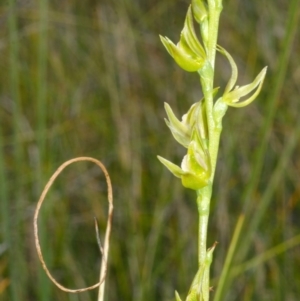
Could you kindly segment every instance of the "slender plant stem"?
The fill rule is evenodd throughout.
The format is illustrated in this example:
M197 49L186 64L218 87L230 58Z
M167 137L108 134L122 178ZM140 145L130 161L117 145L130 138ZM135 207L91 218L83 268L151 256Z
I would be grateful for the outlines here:
M207 51L208 63L200 72L201 83L205 100L207 120L208 121L209 143L209 151L212 171L211 178L211 184L197 191L197 202L199 217L199 242L198 244L199 248L198 253L199 267L204 263L206 256L207 227L208 225L210 203L212 192L212 188L218 152L221 128L217 127L214 121L213 114L213 92L214 72L214 68L218 31L219 19L222 8L222 6L219 1L209 0L209 38L207 46Z
M208 59L211 65L212 69L214 69L215 60L216 48L218 33L219 22L220 14L222 10L222 5L219 0L210 0L208 1L209 7L209 35L207 51Z
M214 126L213 111L213 93L214 71L216 49L218 33L219 19L222 8L221 4L216 4L217 1L213 0L208 1L209 5L209 24L208 29L209 33L209 37L207 45L207 53L208 63L203 69L201 73L201 83L205 99L208 125L209 136L210 142L213 135Z
M199 217L198 242L198 260L199 268L203 264L206 258L207 242L207 232L209 216L213 182L216 164L219 146L220 136L221 132L221 128L216 128L214 132L210 146L213 146L210 151L211 157L212 171L211 180L211 184L197 191L197 204Z
M202 189L197 191L197 202L199 218L199 224L198 245L198 251L199 249L198 257L198 261L199 267L201 267L205 261L206 257L207 241L207 231L209 215L210 201L211 197L212 187L210 184Z

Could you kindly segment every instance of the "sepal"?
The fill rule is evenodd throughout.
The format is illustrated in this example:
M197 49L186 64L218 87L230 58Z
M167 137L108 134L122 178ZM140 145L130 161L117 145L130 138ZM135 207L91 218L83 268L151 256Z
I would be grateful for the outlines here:
M229 105L229 106L238 107L243 107L249 104L256 99L256 98L260 92L267 71L267 67L266 67L262 69L262 70L257 76L252 83L239 87L238 86L233 90L223 96L223 101ZM245 100L241 101L239 99L245 96L254 91L255 91L250 97Z
M169 119L164 120L171 131L174 138L178 142L182 145L187 148L191 142L192 130L195 126L197 124L201 139L206 139L208 134L206 113L203 99L198 102L192 105L188 112L182 116L181 122L175 115L168 103L165 103L165 110Z
M238 71L237 66L234 60L230 54L222 47L218 45L217 48L217 50L227 58L230 64L231 68L231 76L226 86L224 91L224 95L225 95L231 91L234 87L236 83L238 76Z
M196 35L193 23L193 17L191 7L189 7L186 17L183 29L180 36L180 41L175 45L171 40L166 37L160 36L161 41L169 53L173 58L178 65L183 69L189 72L193 72L197 71L202 68L204 64L206 59L206 55L205 51L203 47L199 41Z
M229 106L236 107L243 107L251 103L258 95L262 87L263 82L267 71L267 67L263 68L262 70L254 80L252 83L240 87L235 85L237 80L238 74L238 70L236 64L233 59L231 55L221 46L217 46L217 50L225 56L228 60L230 64L231 68L231 76L225 88L222 100L224 102ZM240 101L241 98L246 96L253 91L255 92L249 97L246 100Z
M200 57L204 58L207 56L203 47L200 43L196 35L193 22L193 18L191 6L190 6L187 13L185 21L184 27L181 33L181 38L180 42L185 41L194 55Z
M160 36L160 38L163 44L169 53L180 67L186 71L190 72L194 72L201 68L203 64L203 60L202 59L198 59L192 56L191 55L191 54L186 52L186 50L179 42L176 46L169 38Z
M181 168L168 160L160 156L157 156L157 157L162 164L165 165L170 172L175 176L179 178L186 174Z
M176 301L182 301L177 291L175 291L175 295Z
M171 132L174 138L182 145L187 148L190 142L191 132L191 130L189 120L183 116L182 121L179 121L178 119L173 112L169 104L165 103L165 110L167 114L169 120L165 119L165 121Z

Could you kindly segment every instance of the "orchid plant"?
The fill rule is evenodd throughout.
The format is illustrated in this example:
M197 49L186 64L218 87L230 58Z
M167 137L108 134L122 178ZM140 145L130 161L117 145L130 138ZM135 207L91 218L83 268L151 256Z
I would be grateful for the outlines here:
M168 119L164 119L176 141L186 148L187 152L179 166L160 156L157 157L174 176L180 178L183 186L195 191L197 196L196 200L198 209L199 219L198 252L198 271L195 276L185 301L208 301L210 289L209 282L209 273L216 242L211 248L207 249L207 230L213 184L219 146L220 136L222 129L222 120L229 106L238 108L246 106L252 102L259 94L267 71L267 66L262 70L251 83L240 87L236 85L238 74L237 66L233 58L224 48L217 44L218 27L220 14L222 10L222 0L193 0L188 9L179 42L175 45L171 40L166 37L160 36L161 41L168 52L179 66L186 71L198 73L204 96L201 100L192 105L188 112L182 116L181 121L176 117L169 104L165 103L165 108ZM229 62L231 69L231 75L221 97L217 97L219 88L214 86L215 61L216 51L224 56ZM194 20L199 24L202 43L198 39L194 26ZM175 292L176 301L181 301L179 294Z

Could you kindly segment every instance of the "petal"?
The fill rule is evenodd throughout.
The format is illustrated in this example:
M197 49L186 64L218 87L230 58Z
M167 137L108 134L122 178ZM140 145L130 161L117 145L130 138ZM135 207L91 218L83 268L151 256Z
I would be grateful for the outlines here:
M182 175L186 174L180 167L169 161L160 156L157 156L157 157L161 163L165 165L169 171L173 173L173 175L179 178L181 178Z
M194 53L197 57L201 57L203 60L206 56L206 54L204 49L200 43L196 35L193 22L192 10L190 5L187 13L185 21L184 27L181 33L181 40L183 39Z
M192 141L189 146L188 151L188 164L189 168L188 170L198 174L206 173L210 172L209 165L210 167L209 160L210 162L208 155L207 157L207 152L203 147L203 145L198 145L200 144L196 141Z
M203 60L199 58L196 59L186 54L185 50L175 45L172 41L165 37L160 36L160 38L163 44L169 53L180 67L186 71L191 72L195 72L200 69L203 65Z
M186 125L191 129L194 125L196 121L196 114L199 104L199 102L197 102L192 105L187 113L182 116L182 122Z
M262 69L262 70L254 80L251 84L245 85L234 90L228 93L223 97L223 101L229 105L235 107L242 107L247 105L253 101L256 98L260 91L266 74L267 68L268 67L266 67ZM256 87L257 88L255 92L252 96L245 100L239 103L237 103L241 97L245 96L253 91Z
M226 86L224 91L224 95L225 95L232 90L236 83L238 75L238 71L237 66L231 55L222 47L218 45L217 48L217 50L227 58L231 66L231 72L232 70L231 76Z
M165 121L167 125L171 131L172 134L175 140L179 143L187 149L190 142L190 137L185 135L184 135L171 125L169 121L166 118Z
M173 112L170 106L166 103L165 104L165 109L168 116L169 120L165 120L167 125L170 129L175 139L181 144L187 148L190 142L190 134L191 136L190 128L184 124L185 123L179 121Z
M177 291L175 291L175 295L176 301L182 301Z
M201 176L194 174L190 173L186 173L181 177L182 183L183 186L190 189L197 190L198 190L208 185L209 181L209 177L205 176Z
M199 130L199 135L201 138L202 139L207 139L208 137L208 126L206 113L206 109L205 105L204 100L200 102L200 104L197 116L197 123L196 121L197 127L198 132Z

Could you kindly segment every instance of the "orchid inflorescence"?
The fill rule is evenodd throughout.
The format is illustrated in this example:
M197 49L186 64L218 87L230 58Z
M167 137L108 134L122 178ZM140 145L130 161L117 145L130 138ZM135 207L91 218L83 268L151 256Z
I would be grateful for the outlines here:
M183 186L196 191L197 195L197 204L199 215L199 257L199 266L186 299L186 301L209 301L209 271L216 243L210 248L206 250L207 227L212 188L222 126L222 120L229 106L239 108L249 104L259 95L267 70L266 66L256 77L251 84L240 86L236 85L238 74L238 68L232 57L224 48L217 44L217 39L219 16L222 9L222 0L192 0L186 16L183 29L181 33L179 42L175 45L169 38L160 36L161 41L168 52L182 69L189 72L195 72L199 74L204 96L201 100L193 104L186 114L180 120L176 117L169 104L165 103L165 109L168 117L165 121L176 141L186 148L187 152L179 166L158 155L158 159L177 177L180 178ZM214 71L214 64L216 52L222 54L229 62L231 69L231 75L221 97L216 97L219 89L213 86ZM198 38L194 26L194 19L200 26L202 44ZM179 294L175 292L176 301L181 301Z
M170 129L175 139L182 145L188 149L187 154L183 159L180 167L165 159L159 156L159 160L177 177L181 178L184 187L197 190L207 185L210 181L211 169L210 156L208 151L207 122L205 107L204 103L206 99L203 99L192 105L188 112L184 114L181 121L179 121L168 104L165 102L165 109L168 116L167 125ZM175 45L169 38L160 36L162 43L178 65L187 72L197 72L200 76L205 76L201 70L207 62L206 47L208 37L206 33L207 27L208 12L204 1L193 1L187 13L183 29L180 36L180 41ZM230 54L222 46L217 46L216 50L227 58L231 67L231 76L224 90L223 96L219 97L215 103L213 112L216 123L220 122L226 111L228 106L237 107L243 107L251 103L258 95L260 91L267 71L267 66L259 73L252 83L240 87L236 85L238 74L237 66ZM193 16L203 29L201 32L204 44L204 48L196 36L193 22ZM254 91L254 93L246 99L241 101L241 98L246 96ZM217 92L220 88L217 88L213 91Z

